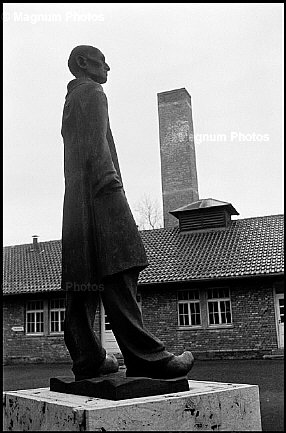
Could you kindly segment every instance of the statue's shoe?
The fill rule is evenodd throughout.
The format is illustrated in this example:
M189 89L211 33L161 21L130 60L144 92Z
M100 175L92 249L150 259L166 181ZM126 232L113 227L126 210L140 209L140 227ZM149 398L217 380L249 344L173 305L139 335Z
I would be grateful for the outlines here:
M75 374L75 381L83 380L97 377L108 374L117 372L119 369L119 365L117 360L115 356L111 354L107 354L105 359L98 369L93 371L83 372L80 374Z
M131 368L127 368L126 375L128 377L147 377L157 379L172 379L178 377L186 376L192 368L194 363L194 357L190 351L186 351L182 354L176 357L175 355L171 358L164 364L154 363L153 367L149 366L140 368L133 367Z

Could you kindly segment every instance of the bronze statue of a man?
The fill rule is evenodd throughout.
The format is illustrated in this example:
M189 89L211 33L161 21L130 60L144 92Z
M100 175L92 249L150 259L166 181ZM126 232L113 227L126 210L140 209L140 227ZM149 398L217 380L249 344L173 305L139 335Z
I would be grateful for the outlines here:
M66 345L73 361L73 370L76 381L118 371L118 364L115 357L106 353L93 329L93 323L100 296L113 331L125 361L127 376L145 376L153 378L173 378L187 374L193 365L193 358L191 352L184 352L180 357L166 351L164 345L144 327L141 312L136 300L138 275L148 264L143 244L124 192L118 160L109 122L107 99L101 85L106 82L109 68L101 51L95 47L83 45L72 49L67 66L75 77L68 85L68 91L65 102L62 123L62 134L64 142L64 158L65 190L62 235L62 289L67 292L67 299L64 336Z

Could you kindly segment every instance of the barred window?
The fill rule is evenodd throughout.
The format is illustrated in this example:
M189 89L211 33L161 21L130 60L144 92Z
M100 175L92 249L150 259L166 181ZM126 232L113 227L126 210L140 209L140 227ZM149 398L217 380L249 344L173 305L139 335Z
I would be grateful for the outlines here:
M43 334L44 330L44 310L43 301L37 300L35 301L31 301L27 302L26 307L26 333L29 334Z
M178 320L179 326L201 326L201 321L200 302L199 291L197 290L188 291L178 291Z
M61 298L57 299L52 299L50 302L50 332L53 333L60 333L64 331L64 327L65 307L65 299Z
M209 325L217 325L230 324L232 323L231 304L229 290L228 288L212 288L207 291L208 315Z

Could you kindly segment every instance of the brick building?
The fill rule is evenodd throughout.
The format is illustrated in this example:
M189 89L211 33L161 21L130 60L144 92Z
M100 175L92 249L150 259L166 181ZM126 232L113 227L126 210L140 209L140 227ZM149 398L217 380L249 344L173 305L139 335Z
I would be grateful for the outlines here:
M197 357L207 358L220 356L243 357L262 357L284 346L283 241L283 215L231 220L227 226L185 231L183 226L142 231L141 235L151 264L140 275L139 294L144 321L148 328L166 343L169 350L179 353L186 348L191 348ZM67 361L69 357L64 344L62 330L64 311L65 294L60 291L61 259L61 240L4 247L4 254L4 358L5 362L34 361ZM118 352L116 344L101 306L95 321L95 328L108 350ZM212 203L212 213L216 209L229 213L229 204L208 200L208 204ZM203 212L202 219L207 219Z
M153 230L143 230L141 234L146 249L150 264L140 275L138 297L146 326L166 344L167 349L177 354L187 348L191 349L197 358L226 357L259 357L272 354L284 348L284 315L283 214L243 219L231 219L238 213L232 204L212 199L199 199L191 105L191 97L184 88L158 94L158 101L164 223L164 228ZM70 360L63 339L63 325L65 305L65 293L60 290L61 268L61 240L39 242L36 236L31 244L4 247L4 282L3 286L4 330L4 362L57 362ZM94 326L108 352L118 353L119 350L101 304Z

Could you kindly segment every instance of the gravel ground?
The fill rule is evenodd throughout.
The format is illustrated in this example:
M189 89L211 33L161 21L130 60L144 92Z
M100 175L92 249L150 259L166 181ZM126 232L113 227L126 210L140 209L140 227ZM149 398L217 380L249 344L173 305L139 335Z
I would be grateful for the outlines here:
M240 383L255 384L259 385L261 407L262 425L263 431L284 431L284 360L234 360L212 361L197 361L189 375L189 379L198 380L227 382ZM4 390L28 389L42 387L49 387L49 381L50 377L71 375L71 364L27 364L25 365L19 365L5 366L3 374L3 386Z

